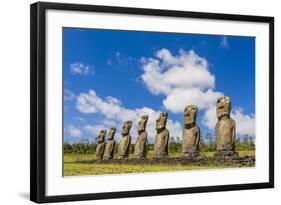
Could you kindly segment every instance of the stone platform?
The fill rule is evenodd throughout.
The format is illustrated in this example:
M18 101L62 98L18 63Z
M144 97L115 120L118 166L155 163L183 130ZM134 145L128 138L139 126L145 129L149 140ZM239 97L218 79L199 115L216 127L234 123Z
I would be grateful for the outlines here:
M77 161L75 163L90 164L126 164L139 165L143 164L150 165L164 164L171 165L185 165L202 166L206 166L210 165L215 166L213 165L218 166L222 165L229 166L233 165L234 166L248 166L250 167L255 166L255 157L249 156L242 157L226 158L219 158L203 157L197 156L199 157L189 158L182 157L160 158L138 159L121 159L99 160Z

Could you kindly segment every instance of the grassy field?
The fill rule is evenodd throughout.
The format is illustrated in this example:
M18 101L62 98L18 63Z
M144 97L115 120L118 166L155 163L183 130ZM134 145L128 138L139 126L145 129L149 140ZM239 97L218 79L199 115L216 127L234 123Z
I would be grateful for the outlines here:
M93 175L111 174L130 173L136 173L151 172L168 171L189 170L212 169L230 168L239 167L232 165L233 166L217 165L201 166L179 165L165 165L167 164L148 165L118 164L88 164L76 163L76 161L85 161L94 159L94 155L78 154L64 154L64 176L70 176ZM255 156L255 150L251 150L249 151L239 151L239 156ZM203 152L199 154L203 157L213 157L214 153L212 152ZM182 155L179 153L171 153L168 157L178 157ZM153 152L148 152L148 158L151 158L153 156Z

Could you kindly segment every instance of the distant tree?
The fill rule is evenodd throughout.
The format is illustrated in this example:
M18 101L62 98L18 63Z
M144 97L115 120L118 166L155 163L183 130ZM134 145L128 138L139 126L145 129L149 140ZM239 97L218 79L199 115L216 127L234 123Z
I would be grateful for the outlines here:
M171 153L180 152L181 148L181 142L179 137L176 137L176 138L172 136L171 136L169 140L169 150Z
M169 140L170 145L171 144L175 143L175 139L172 135Z
M210 133L206 133L206 135L201 137L200 144L200 149L202 152L206 152L215 151L216 149L215 137L211 135L213 134Z

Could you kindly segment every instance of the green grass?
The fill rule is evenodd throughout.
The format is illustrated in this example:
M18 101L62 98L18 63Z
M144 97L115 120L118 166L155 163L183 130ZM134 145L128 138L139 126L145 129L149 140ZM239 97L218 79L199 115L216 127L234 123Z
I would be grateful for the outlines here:
M191 170L210 169L214 169L229 168L238 167L240 166L228 165L229 166L223 165L213 165L211 164L207 166L201 166L179 165L165 165L167 164L148 165L118 164L90 164L74 163L77 161L85 161L94 159L94 155L80 154L64 154L64 176L70 176L93 175L111 174L132 173L138 173L151 172L168 171ZM255 150L247 150L245 151L239 151L239 156L255 156ZM201 157L208 157L212 158L215 152L201 152ZM181 153L171 153L168 157L177 157L181 156ZM153 157L153 153L154 152L150 151L147 156L149 158Z
M209 167L201 166L190 166L184 165L186 166L178 165L161 165L163 164L157 165L139 165L117 164L89 164L69 163L65 163L64 168L64 176L71 176L92 175L112 174L129 173L139 173L150 172L169 171L190 170L210 169L227 168L231 168L236 166L207 166Z

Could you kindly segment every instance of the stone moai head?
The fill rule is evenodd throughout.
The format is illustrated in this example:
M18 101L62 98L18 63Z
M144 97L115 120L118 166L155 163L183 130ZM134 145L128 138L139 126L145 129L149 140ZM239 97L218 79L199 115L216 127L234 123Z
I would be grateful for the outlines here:
M223 97L218 98L216 107L217 111L217 116L219 120L222 116L228 116L228 117L230 116L231 104L230 98L226 96L221 96Z
M114 139L115 131L116 133L116 128L112 127L112 129L111 127L108 135L108 140L113 140Z
M186 107L185 106L184 113L184 124L187 125L192 124L196 122L196 118L198 113L198 107L195 105L190 105Z
M166 127L167 117L168 119L168 113L166 112L161 112L159 117L156 121L156 130L160 130Z
M126 135L129 134L132 124L132 121L125 121L122 128L122 135Z
M106 130L102 130L104 129L100 130L99 134L97 138L99 143L104 142L104 141L106 134Z
M137 131L140 132L145 131L147 122L149 117L147 116L149 115L143 115L138 123Z

